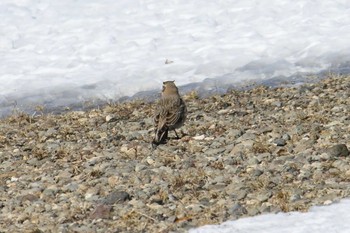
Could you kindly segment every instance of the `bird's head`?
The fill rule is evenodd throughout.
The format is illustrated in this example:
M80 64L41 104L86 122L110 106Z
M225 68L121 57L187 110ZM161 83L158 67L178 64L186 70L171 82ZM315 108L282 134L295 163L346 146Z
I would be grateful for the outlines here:
M163 83L162 96L176 95L180 94L178 92L178 89L174 82L176 81L166 81L164 82Z

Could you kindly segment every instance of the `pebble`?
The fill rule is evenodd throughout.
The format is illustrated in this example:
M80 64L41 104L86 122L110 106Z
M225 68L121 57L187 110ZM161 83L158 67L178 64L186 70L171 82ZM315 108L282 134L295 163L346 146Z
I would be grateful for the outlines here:
M240 204L238 203L237 203L233 205L232 208L229 209L229 214L235 216L240 217L238 216L246 215L248 213L247 209Z
M205 135L200 135L192 137L194 140L204 140L205 139Z
M112 122L117 121L117 119L114 115L110 114L105 117L106 122Z
M286 144L286 140L282 138L278 138L280 139L277 139L273 142L277 145L275 146L285 146Z
M96 207L92 212L89 217L91 218L89 219L108 219L110 216L110 214L112 207L108 205L104 205L103 204L96 206Z
M122 203L126 201L126 200L130 200L131 198L128 192L116 190L111 193L104 199L102 201L103 203L108 205L112 205L116 203Z
M350 152L349 151L346 145L344 144L338 144L336 145L335 145L327 149L327 153L332 157L335 157L348 156Z

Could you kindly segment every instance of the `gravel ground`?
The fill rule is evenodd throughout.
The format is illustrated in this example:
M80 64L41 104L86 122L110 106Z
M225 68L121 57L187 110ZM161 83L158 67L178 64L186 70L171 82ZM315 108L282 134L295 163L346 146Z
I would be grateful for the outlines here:
M201 98L193 91L184 97L189 112L187 121L179 132L182 138L177 140L172 132L168 143L153 149L151 145L154 131L152 121L154 104L141 101L134 101L86 111L71 111L60 115L46 114L27 115L21 112L0 120L0 232L184 232L188 229L206 224L214 224L229 220L271 212L307 211L310 206L330 204L342 198L350 196L350 76L329 77L316 84L306 84L301 86L272 88L261 86L249 90L231 91L224 95Z

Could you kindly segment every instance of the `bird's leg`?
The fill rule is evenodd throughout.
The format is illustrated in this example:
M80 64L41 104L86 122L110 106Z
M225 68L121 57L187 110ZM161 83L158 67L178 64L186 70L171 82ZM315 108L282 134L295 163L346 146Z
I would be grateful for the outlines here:
M177 133L175 129L174 130L175 134L177 139L181 139L180 138Z

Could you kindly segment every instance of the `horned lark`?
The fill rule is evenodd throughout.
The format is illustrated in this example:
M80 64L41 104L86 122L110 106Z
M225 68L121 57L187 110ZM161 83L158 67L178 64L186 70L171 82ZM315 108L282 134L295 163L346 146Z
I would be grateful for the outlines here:
M183 125L186 118L187 113L187 109L185 103L179 94L178 89L173 81L164 81L163 84L163 88L161 97L157 104L154 117L155 131L155 137L152 143L156 145L163 143L165 143L168 137L168 131L173 129L175 133L178 139L179 138L175 130L175 129L179 128Z

